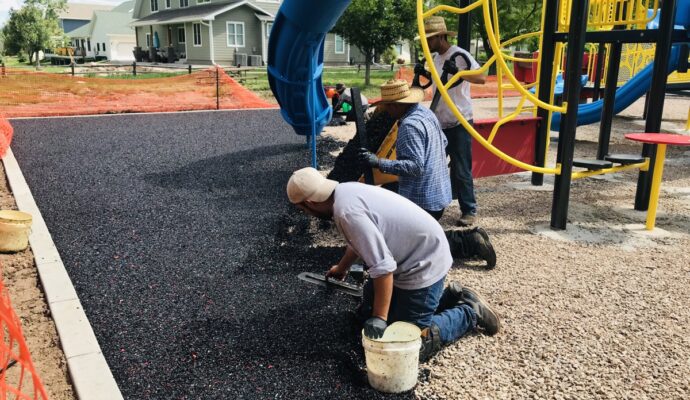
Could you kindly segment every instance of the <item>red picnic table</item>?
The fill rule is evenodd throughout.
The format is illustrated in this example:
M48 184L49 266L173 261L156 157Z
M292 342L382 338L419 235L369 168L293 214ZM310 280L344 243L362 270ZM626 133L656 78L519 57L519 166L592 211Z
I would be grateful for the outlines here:
M650 196L646 222L646 229L650 231L654 229L659 196L666 150L666 145L690 146L690 136L676 134L658 133L631 133L625 135L626 138L635 141L644 143L657 145L657 153L654 166Z

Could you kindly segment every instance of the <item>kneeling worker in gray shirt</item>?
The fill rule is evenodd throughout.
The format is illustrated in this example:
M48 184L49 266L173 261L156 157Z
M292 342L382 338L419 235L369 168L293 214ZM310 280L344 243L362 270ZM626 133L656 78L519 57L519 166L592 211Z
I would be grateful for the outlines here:
M490 335L496 334L500 328L499 317L476 291L453 282L444 291L444 282L453 262L448 242L442 228L432 216L406 198L381 188L354 182L340 184L324 177L313 168L304 168L293 173L287 185L287 193L290 201L309 215L333 221L348 244L346 252L338 264L330 268L326 276L343 279L358 256L369 266L370 279L364 289L364 297L359 312L364 321L364 334L372 339L381 337L388 324L397 321L411 322L423 329L420 360L426 361L444 345L450 344L467 333L479 329Z

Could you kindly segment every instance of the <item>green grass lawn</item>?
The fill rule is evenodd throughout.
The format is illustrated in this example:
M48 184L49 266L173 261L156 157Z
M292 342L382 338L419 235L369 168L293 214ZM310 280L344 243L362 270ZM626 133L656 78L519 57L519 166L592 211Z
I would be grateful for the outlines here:
M92 73L80 74L80 76L87 77L95 77L113 79L119 79L140 80L145 79L164 78L177 76L184 75L188 75L188 71L172 72L145 72L137 71L137 75L135 76L130 72L126 72L122 72L114 73L108 73L107 75L103 73Z
M24 69L34 71L37 69L33 64L29 64L26 62L19 62L17 57L4 56L2 59L7 67L10 68ZM64 71L70 67L66 66L54 66L49 64L42 64L45 60L41 62L40 71L54 73L60 73Z
M323 75L323 84L327 86L334 86L338 83L342 83L349 87L359 87L360 89L367 98L376 98L380 97L380 85L395 76L396 71L384 70L371 70L371 84L367 86L364 85L365 77L364 67L358 72L356 67L350 68L331 68L325 67ZM238 80L242 85L253 91L261 93L266 92L270 93L270 88L268 83L267 74L265 69L247 71L247 75Z

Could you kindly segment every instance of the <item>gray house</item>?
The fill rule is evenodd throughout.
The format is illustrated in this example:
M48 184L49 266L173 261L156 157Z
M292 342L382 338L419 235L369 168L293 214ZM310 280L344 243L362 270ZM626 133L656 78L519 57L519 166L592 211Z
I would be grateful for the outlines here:
M114 8L112 5L92 4L71 3L67 3L67 8L59 14L58 19L59 24L65 33L68 33L89 23L91 20L94 11L108 11Z
M135 28L136 45L150 60L156 55L171 60L180 59L192 64L214 64L252 66L264 66L268 52L268 40L275 16L281 4L281 0L136 0L132 16L134 21L131 25ZM342 65L354 62L361 62L363 58L359 52L352 48L338 35L328 34L325 45L324 60L327 65Z

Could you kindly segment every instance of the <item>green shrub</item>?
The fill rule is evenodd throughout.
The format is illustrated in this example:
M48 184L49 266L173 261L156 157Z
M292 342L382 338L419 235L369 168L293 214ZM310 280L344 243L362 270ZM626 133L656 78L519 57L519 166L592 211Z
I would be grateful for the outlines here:
M396 51L393 47L389 47L381 56L381 61L382 59L383 64L392 64L396 61L397 57Z

